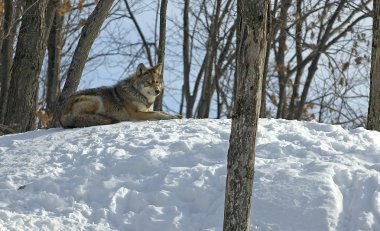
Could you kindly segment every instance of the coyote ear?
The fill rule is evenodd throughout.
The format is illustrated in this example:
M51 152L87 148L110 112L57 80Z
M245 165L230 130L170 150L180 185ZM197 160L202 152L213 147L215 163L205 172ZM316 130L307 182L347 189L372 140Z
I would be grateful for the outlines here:
M155 72L161 74L162 73L162 69L163 65L160 63L158 64L154 67Z
M138 75L142 75L146 70L146 68L143 63L140 63L137 68L136 73Z

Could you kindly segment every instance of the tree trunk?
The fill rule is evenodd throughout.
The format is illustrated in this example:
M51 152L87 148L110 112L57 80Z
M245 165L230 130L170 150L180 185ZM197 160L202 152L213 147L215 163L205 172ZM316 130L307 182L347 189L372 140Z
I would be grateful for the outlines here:
M296 76L292 87L293 87L292 95L290 100L287 119L291 119L290 120L294 119L295 114L295 110L297 107L297 102L299 97L298 92L302 75L304 69L301 64L303 60L302 52L302 26L303 22L302 11L302 4L303 0L297 0L296 5L296 34L295 38L296 44L296 55L297 67Z
M367 124L367 129L373 130L380 131L380 5L377 1L373 1L373 31L372 54L371 64L370 83L370 91L369 104Z
M94 10L88 18L81 32L81 35L79 40L71 62L68 71L64 87L58 101L58 106L53 112L54 114L52 124L55 124L59 117L60 112L60 108L68 97L74 93L75 93L79 85L80 79L91 48L110 9L114 1L115 0L99 0Z
M161 78L163 78L164 74L165 49L166 39L166 19L167 5L168 1L167 0L163 0L161 1L160 14L160 27L158 55L158 63L160 63L163 65L162 69ZM164 88L163 88L161 93L156 99L154 105L154 111L162 111L163 102Z
M183 48L182 46L183 52L183 72L184 78L183 93L185 97L186 101L186 118L191 118L192 116L194 102L192 97L190 93L190 46L189 23L189 0L184 0L183 24Z
M35 115L37 103L38 87L38 79L42 65L45 46L44 44L46 35L45 13L48 1L46 0L27 0L24 14L22 20L16 48L16 52L12 67L8 101L7 102L4 124L14 126L16 131L22 132L31 130L35 128Z
M186 118L192 118L193 114L193 110L194 104L195 101L194 96L191 95L190 90L190 69L191 65L190 60L190 45L189 24L189 0L184 0L183 22L183 44L182 48L183 54L183 75L184 77L183 94L186 101Z
M4 16L3 32L4 40L1 35L0 40L4 41L2 43L0 58L0 73L1 79L0 112L0 124L4 123L6 108L8 97L9 86L11 77L11 71L13 51L13 46L15 35L11 27L14 22L13 18L14 10L12 3L12 0L4 0L4 11L5 13Z
M224 231L245 231L250 229L250 214L254 169L256 138L257 128L260 109L262 90L262 79L264 68L266 54L268 23L267 23L269 0L259 0L255 1L243 0L238 0L238 29L237 76L237 84L232 123L230 141L230 145L228 153L227 174L225 198L224 225Z
M269 61L271 46L274 35L273 36L274 31L273 27L273 22L275 17L275 13L274 12L277 7L277 1L275 1L274 4L273 10L272 12L271 7L268 7L268 28L269 32L267 36L267 40L266 55L267 53L265 60L264 72L262 82L262 96L260 110L260 118L266 118L268 115L266 107L266 84L268 72Z
M288 12L291 5L291 0L283 0L281 3L281 9L279 21L280 30L279 34L278 43L278 49L276 53L275 51L276 69L278 74L279 86L279 100L276 118L284 118L285 113L287 105L287 84L289 77L285 63L285 56L287 49L287 43L286 45L287 37L287 31L288 23L287 25L288 17Z
M57 106L57 99L59 94L60 70L60 65L62 46L62 29L63 17L57 12L56 12L53 23L50 33L48 41L48 65L46 81L46 108L48 112L53 112ZM54 127L59 126L59 124L50 124L49 127Z

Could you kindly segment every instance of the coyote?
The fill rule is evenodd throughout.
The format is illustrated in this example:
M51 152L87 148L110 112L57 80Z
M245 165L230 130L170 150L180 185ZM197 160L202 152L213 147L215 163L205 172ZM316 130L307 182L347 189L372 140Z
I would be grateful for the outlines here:
M135 73L126 79L122 80L112 87L103 87L81 91L69 97L63 107L61 113L60 122L63 128L67 128L86 127L91 126L112 124L124 121L156 120L179 119L183 117L179 115L172 115L158 111L150 111L150 107L154 102L156 98L162 91L162 81L161 74L163 65L159 64L151 68L146 68L143 64L139 64Z

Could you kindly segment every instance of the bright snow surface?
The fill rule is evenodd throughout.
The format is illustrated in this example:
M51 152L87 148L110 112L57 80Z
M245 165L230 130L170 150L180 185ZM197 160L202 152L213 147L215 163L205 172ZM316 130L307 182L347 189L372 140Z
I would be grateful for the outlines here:
M230 120L183 120L148 122L127 122L113 125L76 129L50 129L0 137L0 230L83 230L172 231L222 230L226 173L226 163L230 130ZM251 221L251 230L322 231L380 230L380 133L362 129L346 130L339 126L291 121L261 119L259 125Z

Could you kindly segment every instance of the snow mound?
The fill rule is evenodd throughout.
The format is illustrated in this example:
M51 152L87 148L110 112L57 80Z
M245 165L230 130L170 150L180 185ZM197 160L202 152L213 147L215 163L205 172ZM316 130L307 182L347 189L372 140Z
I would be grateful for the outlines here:
M167 231L222 230L223 222L224 191L226 176L226 161L230 128L230 120L184 120L141 122L128 122L112 125L69 130L59 129L44 130L0 137L0 230L127 230L138 231L163 230ZM349 131L337 126L293 121L261 119L259 125L251 222L252 230L316 231L327 230L347 231L366 230L380 230L380 133L357 129Z

